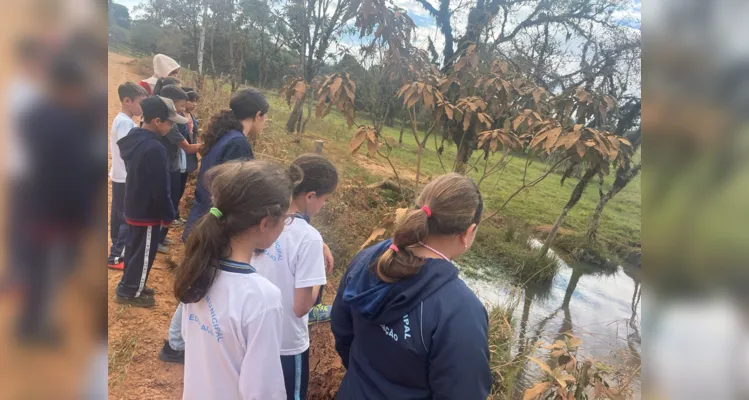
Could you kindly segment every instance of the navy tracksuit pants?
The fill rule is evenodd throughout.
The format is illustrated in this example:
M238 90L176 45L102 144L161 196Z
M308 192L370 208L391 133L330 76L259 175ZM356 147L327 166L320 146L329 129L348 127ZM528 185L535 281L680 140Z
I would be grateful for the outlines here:
M130 298L139 296L145 287L149 273L155 259L160 239L160 226L138 226L130 225L129 227L124 259L124 270L121 280L116 289L117 295Z

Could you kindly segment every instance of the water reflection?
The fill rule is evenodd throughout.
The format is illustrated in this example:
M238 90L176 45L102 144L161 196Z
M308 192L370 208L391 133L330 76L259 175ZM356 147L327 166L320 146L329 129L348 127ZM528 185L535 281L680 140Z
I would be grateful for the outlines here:
M592 358L615 367L637 367L640 362L640 318L641 300L640 269L635 267L602 268L581 263L567 264L557 258L560 268L556 277L545 285L527 285L523 291L522 306L515 310L517 345L513 351L515 355L524 353L530 346L539 341L548 343L562 338L567 332L584 339L579 354L586 358ZM493 282L465 279L468 284L487 304L507 304L512 292L510 286L502 282ZM542 375L534 365L526 365L518 372L517 381L525 387L537 381ZM635 381L634 388L638 390L639 383ZM516 388L521 394L523 388Z

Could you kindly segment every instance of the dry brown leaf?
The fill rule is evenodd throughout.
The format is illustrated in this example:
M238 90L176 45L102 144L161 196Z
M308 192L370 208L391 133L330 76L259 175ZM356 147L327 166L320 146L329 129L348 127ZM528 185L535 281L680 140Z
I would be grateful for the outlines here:
M463 120L463 125L464 131L467 131L469 129L471 122L471 116L470 112L466 110Z
M360 128L356 133L352 139L350 143L350 153L353 155L361 146L366 139L367 135L367 128Z
M360 250L362 250L375 241L379 237L385 234L386 230L385 228L377 228L372 231L372 232L368 239L364 242L360 248Z
M552 376L554 375L550 367L544 362L536 358L532 357L528 357L529 359L538 365L545 372Z
M523 400L537 400L548 390L552 387L552 382L541 382L528 389L524 393Z
M535 103L538 104L540 100L542 92L541 93L540 89L537 89L532 92L532 95Z
M519 129L518 128L526 118L526 115L522 114L520 115L514 119L513 124L513 129L515 130Z
M559 138L560 133L561 135L562 128L560 127L556 127L558 128L553 128L548 131L549 132L546 140L545 149L548 151L552 149L556 143Z
M330 94L331 98L335 99L336 98L336 94L340 88L343 81L341 77L339 76L334 79L332 84L330 86Z
M583 158L585 154L586 150L586 146L581 143L580 141L576 141L575 144L577 153L580 158Z

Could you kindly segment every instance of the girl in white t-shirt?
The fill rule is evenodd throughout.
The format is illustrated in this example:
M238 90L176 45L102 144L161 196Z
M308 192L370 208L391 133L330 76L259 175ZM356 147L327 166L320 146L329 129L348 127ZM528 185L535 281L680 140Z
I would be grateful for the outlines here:
M279 289L261 275L250 265L253 249L269 249L294 216L288 212L293 182L300 179L298 168L288 171L272 163L260 161L226 163L208 170L207 179L214 206L208 213L199 220L188 240L184 259L176 271L175 295L184 305L182 316L182 332L186 345L183 399L285 399L286 393L280 359L282 322L282 298Z
M309 349L308 314L317 300L321 285L326 284L326 270L322 238L319 232L309 224L308 218L317 214L325 204L336 188L338 181L337 171L331 162L318 154L306 154L297 158L292 165L300 168L304 179L295 186L289 212L296 215L292 224L285 227L277 241L261 253L255 253L252 262L258 273L268 279L280 289L282 298L283 312L280 355L286 390L287 399L294 400L305 399L307 390L309 375Z

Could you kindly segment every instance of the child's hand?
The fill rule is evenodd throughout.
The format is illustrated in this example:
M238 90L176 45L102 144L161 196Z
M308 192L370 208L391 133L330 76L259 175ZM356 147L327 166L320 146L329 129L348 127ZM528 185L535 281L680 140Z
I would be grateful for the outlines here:
M323 252L326 269L326 274L329 275L332 273L334 266L334 259L330 250L327 244L323 243Z

